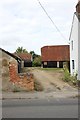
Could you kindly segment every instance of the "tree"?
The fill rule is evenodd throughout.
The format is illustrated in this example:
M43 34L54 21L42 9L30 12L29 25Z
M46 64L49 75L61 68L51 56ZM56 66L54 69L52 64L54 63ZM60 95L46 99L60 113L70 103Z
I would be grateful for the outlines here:
M33 51L30 51L30 54L32 55L33 61L32 63L34 68L35 67L41 66L41 56L37 54Z
M28 53L28 51L22 47L18 47L16 50L16 53Z
M33 62L35 58L39 56L40 55L37 55L34 51L30 51L31 56L32 54Z
M34 51L30 51L31 56L32 55L36 53Z
M35 58L33 62L33 66L36 67L41 66L41 56L39 54L38 57Z
M32 60L33 67L36 67L41 66L41 56L35 53L34 51L30 51L31 56L32 54L33 62Z

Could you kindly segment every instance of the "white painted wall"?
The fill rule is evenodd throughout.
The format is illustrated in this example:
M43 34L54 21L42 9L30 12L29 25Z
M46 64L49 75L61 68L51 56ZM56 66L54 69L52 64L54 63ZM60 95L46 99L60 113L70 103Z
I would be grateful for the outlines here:
M74 13L73 20L72 31L70 39L70 67L71 75L72 75L77 72L78 68L78 20L75 14ZM74 70L72 67L72 60L74 60ZM72 40L73 42L73 51L72 48Z
M80 22L78 22L78 80L80 80Z
M59 68L59 62L57 62L57 68Z

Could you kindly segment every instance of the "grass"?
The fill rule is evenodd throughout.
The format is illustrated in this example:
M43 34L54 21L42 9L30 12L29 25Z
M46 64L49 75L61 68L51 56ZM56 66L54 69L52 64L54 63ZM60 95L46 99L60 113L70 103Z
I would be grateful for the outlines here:
M67 68L65 68L64 71L64 76L63 80L66 82L67 82L71 85L78 86L78 84L77 75L73 76L71 76Z
M18 92L29 92L31 90L27 90L27 89L16 84L14 84L12 90L12 92L15 92L13 93Z
M63 70L63 68L39 68L40 70L51 71L56 71Z
M20 92L20 89L15 85L14 84L13 92Z

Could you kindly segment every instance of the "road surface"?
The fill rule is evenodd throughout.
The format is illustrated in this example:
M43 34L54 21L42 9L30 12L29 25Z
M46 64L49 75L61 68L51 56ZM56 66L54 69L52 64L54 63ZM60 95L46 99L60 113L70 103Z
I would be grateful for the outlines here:
M62 98L64 99L60 98L52 98L54 99L49 98L49 99L47 98L45 99L6 99L2 101L2 114L3 118L78 118L78 100L76 97L75 99L71 98L66 98L68 99Z

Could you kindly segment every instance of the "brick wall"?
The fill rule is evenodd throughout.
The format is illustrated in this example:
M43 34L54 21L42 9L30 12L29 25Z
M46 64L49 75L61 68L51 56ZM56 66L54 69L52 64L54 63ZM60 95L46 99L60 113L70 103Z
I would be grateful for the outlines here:
M10 62L9 67L10 81L16 84L21 86L22 87L27 89L28 90L34 90L34 82L33 75L30 73L22 73L18 74L18 67L16 66L19 66L15 64L17 63L11 62Z
M13 62L12 61L9 65L9 67L10 79L13 83L14 82L18 80L17 69L17 67L15 63Z

